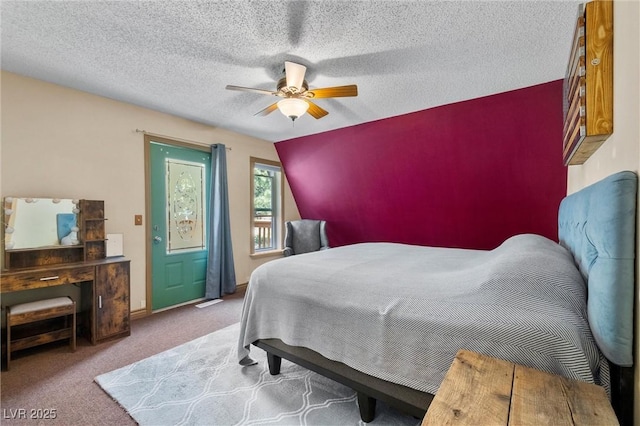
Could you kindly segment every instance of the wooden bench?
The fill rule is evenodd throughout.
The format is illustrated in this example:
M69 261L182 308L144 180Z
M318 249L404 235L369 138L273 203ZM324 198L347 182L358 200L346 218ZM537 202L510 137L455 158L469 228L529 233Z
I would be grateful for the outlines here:
M565 378L520 365L461 349L457 354L422 422L422 426L461 425L614 425L619 424L603 387L584 382Z
M70 339L70 349L75 352L76 346L76 304L70 297L59 297L58 298L46 299L7 307L7 370L9 370L12 352L64 339ZM63 328L58 328L35 334L31 334L24 336L20 336L16 338L12 337L12 328L64 316L68 318L65 319Z

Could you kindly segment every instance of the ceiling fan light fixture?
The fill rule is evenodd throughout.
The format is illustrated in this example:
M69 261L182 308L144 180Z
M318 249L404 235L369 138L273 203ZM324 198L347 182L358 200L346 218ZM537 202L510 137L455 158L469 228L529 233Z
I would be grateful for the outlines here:
M297 98L287 98L277 102L277 106L281 113L287 117L294 121L301 116L305 114L309 107L309 104L305 101L301 99Z

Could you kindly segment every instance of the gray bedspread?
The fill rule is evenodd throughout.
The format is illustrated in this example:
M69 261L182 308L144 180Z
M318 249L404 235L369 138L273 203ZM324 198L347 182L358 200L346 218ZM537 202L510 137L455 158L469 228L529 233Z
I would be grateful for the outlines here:
M257 268L251 276L244 303L238 347L238 359L242 365L250 362L250 344L258 339L277 338L290 345L307 347L332 360L336 360L375 377L430 393L436 392L457 351L463 348L587 382L608 385L608 365L596 346L588 325L586 311L586 286L569 253L559 245L541 236L526 234L513 237L494 250L486 251L427 247L388 243L363 243L274 260Z

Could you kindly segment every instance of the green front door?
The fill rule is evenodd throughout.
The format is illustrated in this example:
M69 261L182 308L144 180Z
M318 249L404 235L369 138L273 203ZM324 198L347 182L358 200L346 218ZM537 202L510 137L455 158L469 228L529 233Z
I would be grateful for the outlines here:
M205 294L205 282L206 276L210 173L210 152L154 142L150 142L151 217L152 241L152 309L156 310L202 298Z

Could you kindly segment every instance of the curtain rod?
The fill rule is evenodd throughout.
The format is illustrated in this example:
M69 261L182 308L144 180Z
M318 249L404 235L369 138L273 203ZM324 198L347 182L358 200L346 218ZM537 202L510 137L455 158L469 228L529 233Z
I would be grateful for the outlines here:
M194 141L165 135L149 132L145 130L136 128L134 132L141 133L151 136L160 137L162 138L175 140L181 142L192 143L190 144L206 145L206 144L199 142ZM233 149L230 147L226 147L225 146L226 150L230 151ZM212 144L215 145L217 144Z

